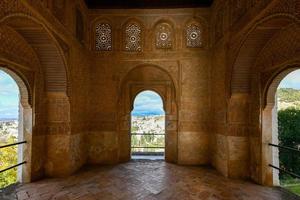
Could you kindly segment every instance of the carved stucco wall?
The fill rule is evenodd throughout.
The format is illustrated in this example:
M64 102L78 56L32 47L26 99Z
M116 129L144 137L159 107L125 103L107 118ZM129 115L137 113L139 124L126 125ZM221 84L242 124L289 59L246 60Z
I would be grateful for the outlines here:
M86 163L97 163L104 164L128 161L128 142L122 134L128 134L128 114L120 114L120 110L130 106L131 101L125 100L126 105L122 105L120 98L127 94L122 89L123 83L140 82L142 86L132 87L148 89L167 90L164 95L172 99L169 104L172 111L166 119L170 123L168 132L173 139L169 140L171 148L167 156L168 161L183 164L211 164L225 176L237 178L251 178L258 183L269 184L271 175L265 168L261 114L264 105L266 89L276 75L287 68L299 63L299 3L295 0L280 1L276 0L215 0L211 9L125 10L88 10L82 0L46 1L27 0L13 1L2 0L0 4L1 39L0 54L1 66L9 68L26 80L31 90L34 118L32 138L31 180L45 176L64 176L72 173ZM96 48L96 26L100 23L108 23L111 28L111 47L105 51ZM140 25L140 35L132 35L131 40L139 39L140 47L137 51L126 51L126 24L134 22ZM81 41L77 40L78 23L76 21L76 10L82 14L82 23ZM147 82L151 71L160 70L169 77L168 81L159 75ZM130 74L131 70L142 67L148 68L139 72L138 81ZM194 33L186 29L193 26ZM202 40L200 44L197 39L198 35ZM104 42L108 38L101 38ZM134 91L128 93L133 95Z
M120 110L130 107L132 103L128 99L126 103L118 101L119 97L127 94L122 90L124 78L134 85L134 81L144 89L154 89L159 85L163 88L169 88L171 84L174 88L162 96L170 98L176 112L167 114L168 129L167 134L167 146L166 160L172 162L183 164L209 164L209 140L210 134L208 130L209 114L210 66L209 34L208 18L210 14L208 9L180 9L176 10L154 10L136 11L133 15L131 10L119 12L120 11L92 10L90 16L90 30L91 38L95 38L97 25L104 22L111 24L112 46L111 51L100 51L95 48L95 40L91 41L91 53L95 63L92 67L91 82L90 101L90 133L87 140L92 142L88 150L88 161L92 163L116 163L120 161L128 161L130 157L129 152L129 116L128 111L120 115ZM140 28L136 30L139 34L140 48L127 51L126 46L126 28L128 24L138 24ZM192 22L200 24L202 45L187 47L187 41L186 27ZM162 39L167 39L169 33L172 38L169 46L162 48L157 43L157 34L166 33ZM149 75L160 68L173 79L168 81L160 77L158 73L152 81L147 81ZM127 76L133 68L147 66L153 68L139 72L140 80L135 80L134 76ZM159 24L167 24L168 29L158 29ZM130 94L135 92L124 90ZM138 36L133 34L134 39Z
M37 179L46 176L62 176L70 174L78 169L85 161L83 142L83 133L86 129L85 116L87 103L85 99L80 96L87 96L88 86L86 82L89 71L87 67L82 66L89 66L89 60L82 47L77 41L69 36L73 33L65 30L61 31L62 25L56 26L57 21L40 2L18 1L1 1L0 6L1 14L0 23L1 37L2 41L0 51L1 66L12 71L22 78L28 85L33 111L32 116L33 120L32 125L32 133L26 138L28 142L26 145L30 150L31 158L26 159L27 163L25 168L30 168L28 181ZM72 82L74 82L75 89L72 91ZM37 6L41 13L35 11Z
M275 75L281 70L287 69L294 65L299 58L298 52L299 46L299 34L297 34L299 25L299 3L296 1L260 1L252 5L250 1L240 1L240 4L231 4L235 1L214 1L213 9L222 11L223 19L219 23L217 13L213 11L212 22L214 29L212 76L213 91L217 91L212 97L213 122L215 130L215 135L212 143L217 145L214 151L213 165L225 175L232 177L250 177L258 183L272 185L272 170L267 166L272 156L266 155L269 150L265 138L270 138L270 136L266 136L262 129L264 122L262 119L262 111L264 107L266 88ZM231 20L236 18L235 15L240 16L235 20ZM221 94L222 98L217 99Z

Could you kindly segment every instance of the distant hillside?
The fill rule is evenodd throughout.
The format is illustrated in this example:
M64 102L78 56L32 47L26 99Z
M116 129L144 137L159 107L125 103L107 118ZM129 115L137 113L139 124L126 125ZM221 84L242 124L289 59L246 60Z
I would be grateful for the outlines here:
M300 109L300 90L289 88L279 88L277 92L278 104L278 108L281 109L285 109L288 107L296 107Z
M14 118L0 118L0 123L3 122L9 122L18 121L18 119Z

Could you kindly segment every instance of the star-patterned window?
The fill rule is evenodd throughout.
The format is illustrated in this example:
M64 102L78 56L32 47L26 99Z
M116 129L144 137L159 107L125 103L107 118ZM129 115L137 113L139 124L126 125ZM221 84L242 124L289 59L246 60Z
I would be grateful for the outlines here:
M141 26L137 23L128 23L125 29L125 50L127 51L138 52L142 51L142 30Z
M200 47L202 47L202 33L200 25L193 23L189 25L188 25L186 29L186 43L187 47L195 48Z
M172 28L169 24L165 23L161 23L157 25L156 30L156 48L161 49L168 49L172 48L173 44L173 37Z
M101 23L97 25L95 29L96 37L96 50L99 51L111 51L112 49L112 31L111 26L107 23Z

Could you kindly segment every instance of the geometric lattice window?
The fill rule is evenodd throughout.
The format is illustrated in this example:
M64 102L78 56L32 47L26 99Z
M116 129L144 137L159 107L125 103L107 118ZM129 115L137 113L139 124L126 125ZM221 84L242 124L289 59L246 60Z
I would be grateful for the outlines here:
M96 50L99 51L111 51L112 49L112 30L110 25L106 23L101 23L96 26L95 34L96 32Z
M187 47L193 47L191 48L200 47L202 46L202 34L200 26L196 24L191 24L187 26L186 33L186 42Z
M141 43L142 39L142 30L139 24L135 23L130 23L126 26L125 33L125 50L128 51L141 51L142 49Z
M165 23L162 23L158 25L156 29L156 48L163 49L168 49L172 48L173 45L172 44L173 39L172 28L169 24Z

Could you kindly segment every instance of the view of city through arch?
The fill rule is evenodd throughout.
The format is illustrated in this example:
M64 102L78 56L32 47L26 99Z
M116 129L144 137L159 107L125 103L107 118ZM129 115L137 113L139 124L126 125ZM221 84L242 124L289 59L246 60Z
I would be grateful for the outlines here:
M132 158L146 158L159 159L163 159L165 144L165 113L163 107L163 101L161 97L157 93L152 91L147 90L139 93L136 97L134 101L134 107L131 113L131 146Z
M11 76L4 72L5 71L0 70L0 146L14 143L18 141L18 126L19 104L19 89L16 83ZM17 154L18 150L18 146L11 146L9 147L0 149L0 170L2 170L17 164L18 158ZM17 180L17 168L15 168L10 170L0 173L0 188L2 188L16 182Z
M278 144L279 146L291 148L300 150L300 70L295 70L287 75L280 83L277 89L277 115L278 125ZM300 173L300 156L299 152L291 151L284 148L279 148L279 163L280 168L299 175ZM293 176L282 171L279 174L280 185L297 194L300 195L300 179Z

